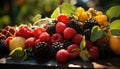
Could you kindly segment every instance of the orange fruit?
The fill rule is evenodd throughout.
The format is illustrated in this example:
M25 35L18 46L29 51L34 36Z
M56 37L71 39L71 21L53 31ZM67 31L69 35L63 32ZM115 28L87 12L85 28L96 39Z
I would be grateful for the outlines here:
M88 13L86 12L82 12L82 13L79 18L79 20L83 22L89 18L88 15Z
M120 36L117 36L111 35L109 40L109 44L112 50L113 50L115 54L120 55Z

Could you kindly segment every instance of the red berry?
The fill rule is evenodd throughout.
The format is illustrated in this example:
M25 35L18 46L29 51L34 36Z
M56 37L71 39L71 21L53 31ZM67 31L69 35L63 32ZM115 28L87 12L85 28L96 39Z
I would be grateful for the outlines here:
M92 42L87 40L86 41L86 48L89 50L92 46Z
M41 33L47 31L43 28L37 27L39 28L35 28L33 31L33 35L35 38L39 38L39 37Z
M38 40L35 40L35 45L37 45L40 41L40 39L36 39Z
M13 35L15 31L15 28L10 26L6 26L2 31L2 35L3 34L8 37L12 35L11 34Z
M68 40L73 38L76 34L76 31L72 28L68 27L65 29L63 35L64 33L64 38Z
M68 46L67 50L69 54L69 57L72 59L74 59L78 57L79 53L79 46L75 45L77 44L73 44L69 46Z
M94 59L98 59L99 57L99 51L97 47L91 47L89 51L91 55L91 58Z
M57 33L55 34L53 34L51 38L51 42L53 43L57 42L61 42L63 40L61 35Z
M56 32L60 34L63 34L64 29L65 31L66 25L64 23L60 22L59 21L56 25Z
M49 43L51 39L50 35L46 32L44 32L40 34L39 38L41 42L45 42Z
M84 37L80 34L76 34L72 40L74 43L79 45L83 38Z
M17 35L20 36L21 36L27 39L28 38L34 36L32 35L33 31L34 30L30 29L27 25L21 25L18 29Z
M60 16L59 14L57 18L58 22L62 22L67 25L68 25L69 21L70 20L68 16L64 14L60 14Z
M25 46L30 47L32 47L32 49L35 45L35 38L31 37L25 40Z
M67 61L69 57L69 53L64 49L60 49L57 53L56 55L56 59L59 63L63 63Z
M10 40L14 39L12 38L14 37L7 37L5 41L6 41L7 44L9 44Z

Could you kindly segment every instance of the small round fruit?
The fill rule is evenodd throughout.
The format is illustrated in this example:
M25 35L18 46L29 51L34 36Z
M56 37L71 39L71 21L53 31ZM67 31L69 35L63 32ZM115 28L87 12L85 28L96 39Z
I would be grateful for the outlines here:
M88 12L93 13L95 12L95 9L94 8L90 8L89 7Z
M25 38L21 37L15 37L10 41L9 46L10 51L11 51L16 48L18 47L22 47L24 50L25 46Z
M83 22L88 19L88 13L86 12L82 12L81 17L80 15L79 20Z
M64 38L68 40L73 38L76 34L76 32L73 28L67 27L64 31L63 36L64 34Z
M82 13L83 12L85 11L84 8L80 7L78 7L76 11L77 16L80 16Z
M98 11L97 10L96 15L103 15L102 11Z
M63 32L66 27L66 25L62 22L58 22L56 25L56 32L60 34L63 34Z
M120 55L120 44L119 46L120 42L120 36L112 36L114 35L110 36L109 43L111 48L114 52L115 54Z
M83 38L84 37L80 34L76 34L72 40L73 43L74 41L74 43L79 45Z
M69 21L70 20L68 16L64 14L60 14L60 16L59 14L57 18L58 22L62 22L67 25L68 25Z
M69 57L69 53L66 51L68 50L62 49L58 51L56 55L56 59L59 63L63 63L67 61Z

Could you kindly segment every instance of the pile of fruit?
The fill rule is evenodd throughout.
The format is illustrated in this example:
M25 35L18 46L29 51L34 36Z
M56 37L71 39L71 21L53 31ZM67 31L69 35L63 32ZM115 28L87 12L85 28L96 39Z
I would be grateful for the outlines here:
M25 25L15 26L7 26L3 29L2 30L0 34L0 57L9 56L15 59L19 58L23 60L28 59L34 58L38 62L43 62L48 61L52 59L55 59L57 62L62 63L69 61L67 60L76 59L81 59L84 61L96 60L97 59L112 57L114 54L109 45L109 36L108 38L104 38L107 36L111 33L110 32L107 28L109 26L109 22L107 20L107 16L102 13L101 11L97 11L93 8L89 8L86 12L83 7L78 7L72 16L69 16L65 14L59 14L56 19L52 19L47 23L42 26L44 27L36 26L29 26ZM99 36L99 34L97 39L91 39L97 36L93 33L96 32L98 32L98 30L103 29L102 32L104 29L104 33L109 33L104 36Z

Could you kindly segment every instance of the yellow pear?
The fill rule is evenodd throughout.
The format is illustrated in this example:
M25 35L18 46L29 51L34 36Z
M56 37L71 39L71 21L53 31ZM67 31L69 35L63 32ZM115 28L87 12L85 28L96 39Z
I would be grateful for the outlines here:
M22 47L24 50L25 46L25 38L21 37L15 37L10 41L9 46L10 51L11 51L16 48L18 47Z

